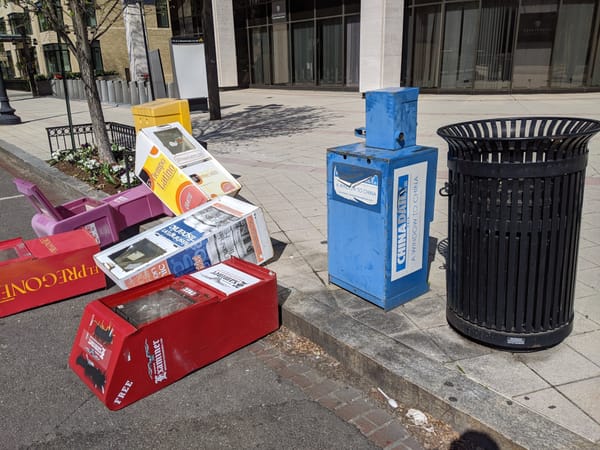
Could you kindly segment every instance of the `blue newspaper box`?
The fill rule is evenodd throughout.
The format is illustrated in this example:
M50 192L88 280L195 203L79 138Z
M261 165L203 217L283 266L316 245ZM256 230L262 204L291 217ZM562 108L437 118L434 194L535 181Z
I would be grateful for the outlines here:
M365 97L366 109L366 142L366 146L392 150L396 150L416 145L417 109L418 88L387 88L367 92Z
M396 136L404 132L405 140L416 133L416 88L397 88L367 92L367 124L376 122L375 131L384 133L387 137L375 142L392 148L371 147L373 139L369 139L371 128L366 129L367 141L328 149L327 156L328 238L328 269L330 282L356 294L360 297L388 310L406 302L428 291L429 228L433 217L438 152L436 148L410 145L398 149ZM370 115L395 115L399 110L408 111L394 102L411 102L409 114L404 114L405 125L390 117L382 117L380 121ZM395 130L381 131L380 124L391 124ZM382 101L384 105L373 106L369 101L372 95L375 103Z

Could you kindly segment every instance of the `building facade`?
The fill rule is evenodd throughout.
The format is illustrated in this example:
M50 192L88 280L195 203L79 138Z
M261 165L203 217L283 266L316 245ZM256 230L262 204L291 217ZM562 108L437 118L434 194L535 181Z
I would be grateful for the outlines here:
M221 88L262 87L367 90L391 86L416 86L427 92L477 93L488 92L551 92L600 90L600 0L212 0L219 83ZM166 83L172 81L171 39L192 40L202 38L202 11L204 0L144 0L145 23L149 51L159 49ZM115 71L123 78L137 78L144 69L136 65L140 51L141 27L135 18L127 20L125 13L138 9L139 3L125 4L118 14L124 15L99 42L94 43L95 61L99 70ZM57 73L62 58L66 71L78 71L77 62L56 39L55 33L45 30L43 20L32 12L23 26L23 11L11 10L10 4L0 7L0 35L25 31L31 39L38 74ZM21 76L25 52L22 43L0 43L0 58L5 76ZM190 70L185 61L175 71Z
M0 43L0 63L3 75L6 79L27 77L27 61L34 65L34 71L37 75L56 76L62 72L71 73L80 72L77 60L68 49L66 44L59 41L55 32L50 30L42 14L25 10L12 3L0 3L0 37L4 37ZM138 3L123 3L113 12L114 22L107 32L97 40L92 42L94 68L98 74L113 73L124 79L142 80L148 71L145 55L141 10ZM167 0L157 0L150 5L145 4L143 17L148 49L159 50L166 82L172 81L169 40L171 36ZM58 8L63 11L63 19L66 26L70 26L70 18L59 1ZM95 16L90 16L88 26L93 27L98 26Z
M379 87L404 85L417 86L425 91L466 93L493 92L583 91L600 89L600 0L356 0L213 0L213 4L232 2L235 29L236 65L239 86L353 89L363 91Z

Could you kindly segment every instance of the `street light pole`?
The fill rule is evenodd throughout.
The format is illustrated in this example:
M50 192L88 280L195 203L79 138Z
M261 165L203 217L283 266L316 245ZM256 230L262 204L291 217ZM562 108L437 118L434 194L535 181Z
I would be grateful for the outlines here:
M17 124L21 123L21 119L14 114L15 109L11 107L8 99L5 87L4 82L2 71L0 66L0 125L6 125Z
M60 63L60 67L66 106L70 137L73 152L76 148L73 130L72 116L71 112L69 95L68 90L68 85L65 72L63 56L62 45L62 41L60 36L58 32L56 32L58 47L58 52Z
M221 120L220 97L218 83L218 74L216 56L216 51L214 29L214 23L212 9L212 0L203 0L202 21L207 78L209 113L209 120Z

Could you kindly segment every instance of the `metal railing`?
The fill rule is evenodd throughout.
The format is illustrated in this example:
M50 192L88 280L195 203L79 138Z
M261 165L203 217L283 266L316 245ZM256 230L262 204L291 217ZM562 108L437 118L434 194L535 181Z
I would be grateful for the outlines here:
M72 141L78 148L84 145L96 145L96 140L92 128L92 124L78 124L71 127L67 126L46 127L50 151L51 159L54 152L66 150L72 150ZM106 122L106 126L110 143L120 146L123 156L123 162L125 166L127 179L127 184L131 183L129 174L132 172L135 164L135 153L136 135L135 128L132 126L111 122ZM71 139L71 129L72 127L73 141Z
M136 137L135 128L132 126L111 122L106 122L106 127L108 132L110 143L119 145L134 152ZM51 156L55 151L72 150L71 135L71 131L69 125L64 126L48 127L46 128ZM96 140L92 128L92 124L78 124L72 126L72 132L76 146L80 147L85 144L96 145Z

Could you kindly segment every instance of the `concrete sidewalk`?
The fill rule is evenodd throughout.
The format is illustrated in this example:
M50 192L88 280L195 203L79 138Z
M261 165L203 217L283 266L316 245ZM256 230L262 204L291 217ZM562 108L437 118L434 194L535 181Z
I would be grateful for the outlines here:
M446 288L443 256L436 252L429 277L432 290L423 296L387 312L327 282L327 241L326 148L356 142L353 129L365 125L364 100L356 93L248 89L221 93L222 121L209 122L207 113L192 113L194 137L209 142L209 150L242 184L241 198L263 207L276 251L276 258L268 264L288 293L282 304L284 325L323 346L334 357L410 407L420 409L454 425L458 431L474 428L487 432L503 448L598 448L600 441L600 136L591 141L586 181L576 291L574 329L570 336L554 348L532 353L515 353L493 349L465 339L447 325L445 314ZM420 95L417 144L439 147L438 190L447 179L445 142L435 135L439 127L450 123L489 117L552 115L600 119L600 94L584 94L464 96ZM0 128L0 147L40 170L51 170L43 161L50 157L45 127L67 124L64 99L36 98L17 92L9 92L10 103L24 123ZM437 196L430 236L439 242L447 237L447 200ZM134 124L129 105L105 105L106 121ZM89 122L86 103L72 100L73 123Z

